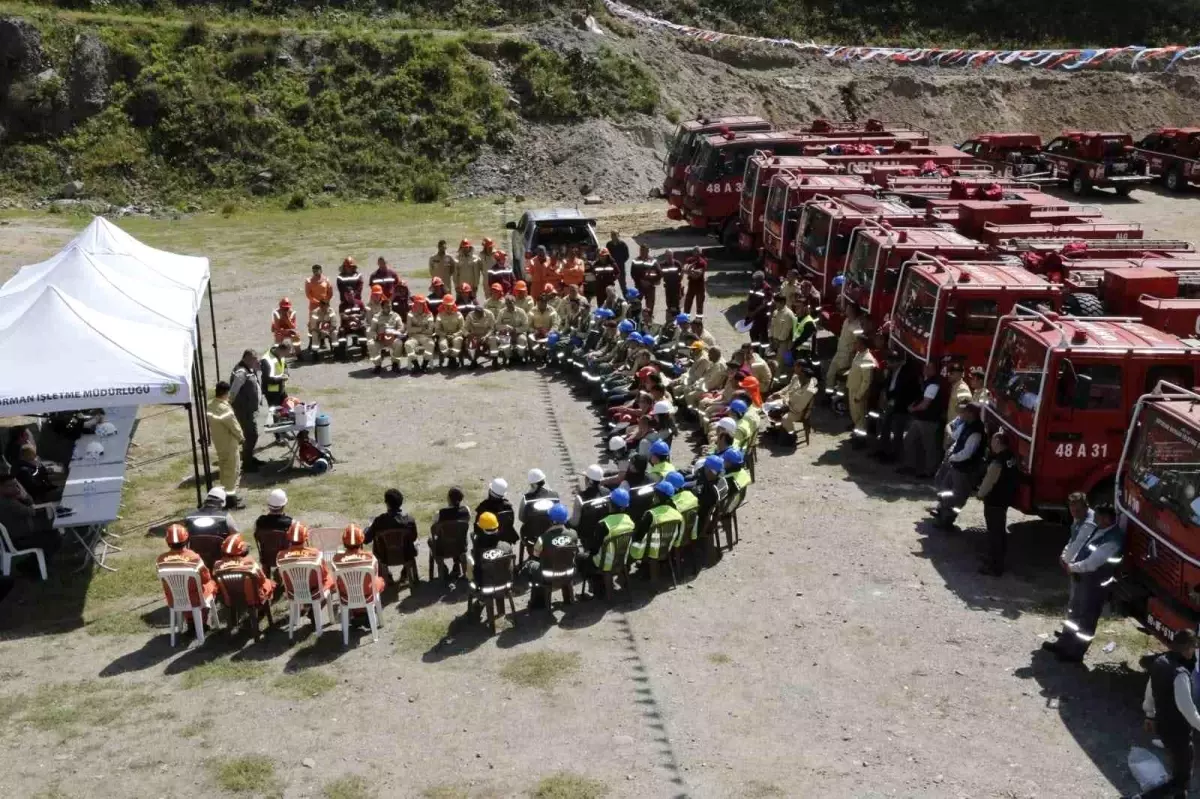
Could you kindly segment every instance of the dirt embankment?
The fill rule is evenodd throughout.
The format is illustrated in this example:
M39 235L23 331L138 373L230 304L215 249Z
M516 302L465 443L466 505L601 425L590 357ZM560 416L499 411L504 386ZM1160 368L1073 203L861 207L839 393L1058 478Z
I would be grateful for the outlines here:
M1007 67L936 69L874 63L846 65L778 48L736 46L685 39L662 33L625 31L626 37L596 35L559 27L544 27L529 33L542 44L561 49L595 49L602 42L642 61L661 84L663 110L686 118L705 113L751 113L763 115L780 126L817 117L900 120L930 129L938 143L954 143L983 130L1028 130L1049 137L1069 128L1099 128L1142 132L1158 126L1195 124L1200 81L1193 69L1164 74L1105 71L1069 73ZM507 193L573 201L592 191L609 201L641 198L662 179L661 160L674 125L661 116L633 118L614 123L593 120L581 125L527 125L514 151L503 154L485 153L457 183L460 193Z

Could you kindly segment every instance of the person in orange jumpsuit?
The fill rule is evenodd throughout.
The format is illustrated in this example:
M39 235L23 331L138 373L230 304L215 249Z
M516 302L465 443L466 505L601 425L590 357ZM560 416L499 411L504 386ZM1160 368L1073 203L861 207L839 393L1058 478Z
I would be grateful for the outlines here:
M338 574L339 570L354 567L371 566L374 577L364 578L363 593L369 603L385 590L385 579L379 575L379 565L376 556L372 553L363 549L365 542L365 534L361 527L355 524L349 524L344 530L342 538L344 550L335 555L333 559L337 588L341 600L344 604L348 599L348 589L343 576ZM365 618L365 612L361 610L354 610L353 615Z
M310 315L322 302L331 302L333 295L333 285L323 274L323 267L319 264L314 264L311 269L312 275L305 283L305 295L308 301Z
M531 258L527 252L526 261L526 275L528 284L534 288L535 299L539 296L543 286L547 284L550 271L550 261L545 246L538 246L536 255Z
M579 287L582 292L586 270L586 263L581 256L577 247L572 247L568 256L562 261L559 276L564 288L574 285Z
M200 555L188 547L189 533L184 525L176 523L169 526L166 532L166 540L169 550L156 558L156 569L176 567L198 567L200 578L200 595L195 594L195 583L189 583L190 601L193 606L202 605L204 601L211 600L217 594L217 585ZM163 579L162 584L167 604L173 607L173 598L167 581Z
M297 320L290 301L287 297L283 297L272 315L271 330L276 344L287 342L292 345L299 346L301 340L297 327Z
M323 560L319 549L308 546L308 527L298 521L294 521L289 528L287 537L289 547L278 555L277 564L288 596L294 595L294 589L284 569L288 566L301 565L312 565L319 566L318 572L310 576L310 590L314 595L320 591L331 591L335 588L333 575Z
M249 555L249 548L240 534L233 534L224 540L221 547L222 557L214 564L214 574L218 578L226 574L245 574L248 578L243 582L246 604L252 606L264 606L271 602L276 586L275 582L268 577L258 562ZM228 606L233 605L233 598L227 594L226 586L222 583L218 582L224 603Z

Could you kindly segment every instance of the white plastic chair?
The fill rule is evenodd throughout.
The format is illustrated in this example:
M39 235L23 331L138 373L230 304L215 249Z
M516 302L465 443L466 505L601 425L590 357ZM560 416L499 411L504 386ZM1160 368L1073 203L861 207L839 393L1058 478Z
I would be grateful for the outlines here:
M376 569L369 565L336 568L335 575L339 589L345 591L346 600L341 603L341 622L344 646L349 646L349 622L351 610L365 610L367 614L373 642L378 642L379 615L383 611L379 592L375 590ZM367 584L371 586L373 597L368 600L366 589Z
M6 528L0 523L0 574L7 577L11 574L13 558L32 555L36 558L42 581L48 580L47 568L43 549L37 548L29 548L21 550L16 549Z
M315 630L318 635L324 629L324 619L321 605L332 600L329 590L322 587L316 592L311 589L310 581L321 587L320 563L314 562L282 565L277 566L283 577L289 605L289 623L288 627L289 641L294 637L294 631L299 623L301 611L305 605L311 606Z
M172 566L158 568L158 576L167 585L171 599L169 606L170 646L175 647L177 632L186 629L185 614L191 613L198 643L203 645L205 638L203 610L213 608L213 598L204 596L199 566L191 567ZM194 605L191 599L193 586L196 597L200 597L200 605Z

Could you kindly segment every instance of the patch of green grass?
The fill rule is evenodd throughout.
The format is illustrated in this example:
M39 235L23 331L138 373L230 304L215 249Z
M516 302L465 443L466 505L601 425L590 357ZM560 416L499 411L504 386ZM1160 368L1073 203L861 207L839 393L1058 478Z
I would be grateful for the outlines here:
M467 788L454 784L439 784L424 788L421 792L420 796L424 799L469 799L469 792Z
M275 792L275 763L271 758L260 755L252 755L225 760L210 761L208 765L213 782L220 788L231 793L246 793L261 794Z
M179 728L178 735L183 738L196 738L201 737L213 730L214 722L212 718L208 716L202 716L191 721Z
M1137 658L1156 647L1157 643L1153 637L1141 631L1131 620L1123 618L1107 618L1097 631L1094 646L1100 650L1111 641L1117 643L1117 651L1128 657Z
M319 696L335 688L338 684L337 679L317 669L310 668L286 673L275 679L272 683L272 689L277 693L288 698L299 699L307 699Z
M786 793L776 785L755 780L751 780L746 784L738 795L744 799L771 799L786 796Z
M326 783L322 789L322 796L326 799L371 799L375 794L370 788L368 783L363 777L355 775L336 779Z
M506 662L500 671L500 677L521 687L547 689L577 672L580 667L581 659L578 653L545 650L515 655Z
M722 652L713 652L708 655L707 658L710 662L716 665L725 665L732 662L730 656Z
M609 794L609 788L602 782L581 775L568 772L558 772L542 779L528 794L535 799L599 799Z
M36 793L32 795L32 799L69 799L69 795L61 789L57 783L52 783Z
M15 694L0 698L0 724L15 724L54 734L64 740L83 734L93 734L101 730L112 730L145 718L146 711L153 706L154 698L144 688L111 682L85 681L76 683L45 684L32 694Z
M85 616L85 630L88 634L98 636L142 635L158 629L146 619L144 611L128 611L126 612L108 612L100 614Z
M306 513L323 512L364 523L383 511L383 494L389 488L398 487L405 496L406 509L418 517L418 522L425 523L424 514L443 503L445 487L437 483L436 470L429 464L414 464L399 465L389 473L374 475L335 473L294 479L288 485L289 504L293 507L304 508Z
M181 680L182 687L186 689L193 689L201 687L212 681L218 680L222 682L246 682L255 680L263 676L266 672L266 667L262 664L250 662L236 662L223 658L194 666L184 673Z
M453 617L445 613L423 611L420 613L405 617L398 624L394 639L397 651L409 654L422 654L430 650L447 636Z

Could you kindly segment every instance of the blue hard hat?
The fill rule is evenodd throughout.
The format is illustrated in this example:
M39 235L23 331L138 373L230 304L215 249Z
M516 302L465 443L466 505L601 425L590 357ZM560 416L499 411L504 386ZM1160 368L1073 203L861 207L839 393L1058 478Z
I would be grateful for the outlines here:
M654 490L658 493L668 497L673 497L676 492L675 486L665 480L659 482L654 486Z
M841 287L845 282L845 278L843 274L838 274L831 281L833 286L837 287Z
M640 333L636 332L630 335L630 339L634 341L639 344L645 344L644 336Z
M641 294L639 289L630 287L626 292L626 300L632 300L640 298Z
M658 338L650 334L643 334L643 340L646 345L652 347L657 346L658 342Z
M677 471L672 471L664 478L673 485L677 490L683 488L686 482L686 480L683 474Z
M550 509L548 513L549 519L556 524L562 524L567 522L570 517L570 512L565 505L556 502Z
M721 456L715 455L709 455L704 460L704 467L711 471L719 474L724 471L724 462Z
M745 400L737 399L731 402L729 406L730 411L739 415L740 416L745 414L749 408Z
M611 309L602 307L596 309L594 312L594 316L605 319L614 317L616 313Z
M609 499L612 505L618 508L627 508L630 503L630 495L627 489L622 488L618 488L611 492Z
M687 324L690 320L690 316L685 313L680 313L674 318L675 324Z
M731 466L740 466L744 464L744 457L741 451L733 447L729 447L723 454L725 464Z
M654 441L649 450L650 454L659 457L665 457L670 455L671 448L669 443L660 439L661 440Z
M621 321L618 326L618 331L621 333L631 333L634 331L635 327L634 323L627 319Z
M552 347L557 345L560 338L560 335L556 332L553 331L548 334L547 339L547 345Z

